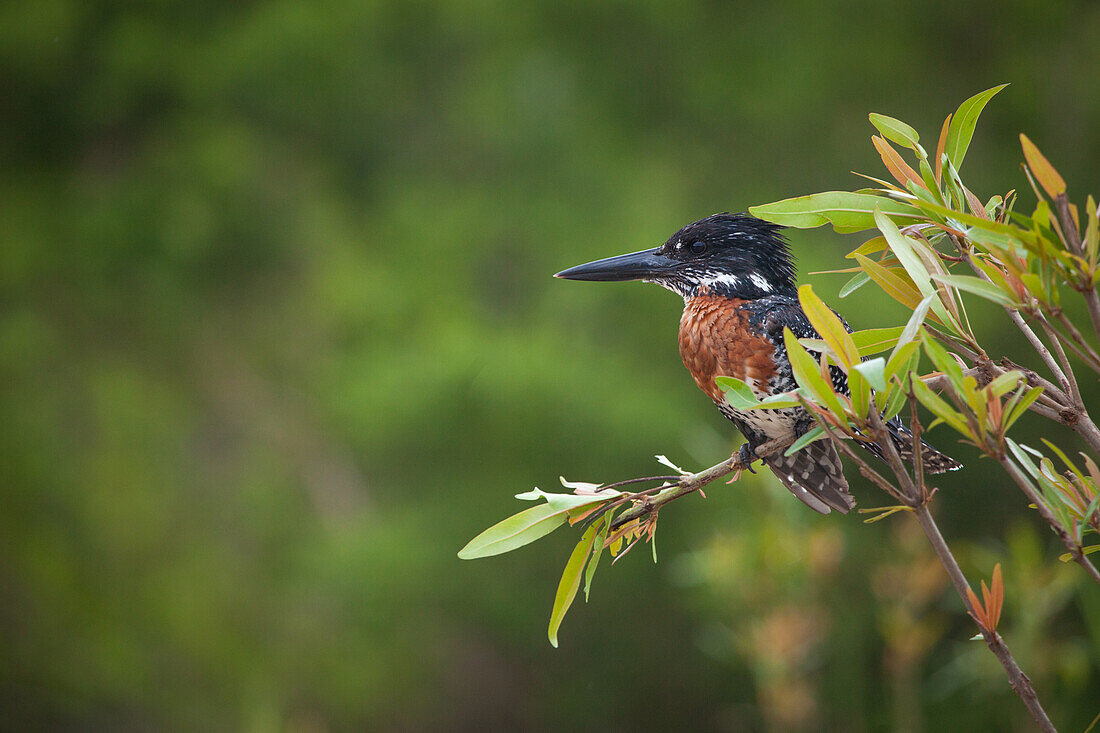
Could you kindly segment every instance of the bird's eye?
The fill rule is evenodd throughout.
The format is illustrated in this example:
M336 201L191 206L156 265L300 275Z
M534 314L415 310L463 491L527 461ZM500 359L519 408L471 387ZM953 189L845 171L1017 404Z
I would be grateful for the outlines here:
M707 250L707 246L704 242L700 241L696 241L691 244L691 250L693 254L698 255L702 254Z

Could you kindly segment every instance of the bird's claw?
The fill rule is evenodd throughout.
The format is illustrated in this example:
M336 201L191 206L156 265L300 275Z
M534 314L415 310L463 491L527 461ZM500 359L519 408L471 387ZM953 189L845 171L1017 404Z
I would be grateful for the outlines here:
M755 474L756 472L751 465L753 461L758 459L758 457L748 443L743 443L739 449L738 458L743 467L751 473Z

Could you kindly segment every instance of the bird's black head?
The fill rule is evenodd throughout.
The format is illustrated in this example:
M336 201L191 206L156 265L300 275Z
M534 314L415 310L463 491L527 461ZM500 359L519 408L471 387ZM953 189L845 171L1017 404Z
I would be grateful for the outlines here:
M609 281L640 280L657 283L687 298L705 293L739 298L752 299L779 293L793 294L795 290L795 268L780 226L743 214L714 214L680 229L661 247L591 262L557 273L555 277L579 280Z

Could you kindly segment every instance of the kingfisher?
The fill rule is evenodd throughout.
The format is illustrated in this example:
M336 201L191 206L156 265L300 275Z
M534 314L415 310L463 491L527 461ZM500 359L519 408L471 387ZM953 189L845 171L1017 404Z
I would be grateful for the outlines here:
M681 359L695 382L747 439L738 452L743 465L750 467L758 447L774 439L790 444L814 426L814 418L803 408L736 410L715 381L720 375L737 378L749 385L758 399L794 390L797 386L784 342L784 327L800 338L820 338L801 308L797 295L795 264L781 226L744 214L718 213L683 227L659 247L590 262L556 273L557 278L591 281L643 281L657 284L681 296L685 302L678 337ZM847 512L855 505L834 443L820 439L787 456L773 453L760 459L794 496L819 513ZM930 474L960 469L961 464L921 440L922 467ZM885 423L903 460L912 460L914 435L896 416ZM836 366L829 367L836 392L848 395L846 375ZM863 447L883 459L879 445L861 442Z

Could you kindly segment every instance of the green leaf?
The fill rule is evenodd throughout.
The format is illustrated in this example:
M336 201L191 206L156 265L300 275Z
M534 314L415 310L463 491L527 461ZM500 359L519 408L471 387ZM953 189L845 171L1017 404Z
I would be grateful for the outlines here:
M787 448L784 455L789 456L821 438L825 437L825 432L823 428L819 426L806 432Z
M746 409L759 404L759 400L755 396L751 387L746 383L738 378L726 376L718 376L715 381L724 392L727 402L736 409Z
M1081 471L1057 445L1045 438L1041 438L1042 442L1062 460L1063 464L1072 471L1081 482L1085 483L1085 477Z
M890 141L902 146L917 150L918 146L919 136L915 129L903 122L891 117L871 112L869 119L882 135Z
M966 291L1007 308L1014 308L1018 305L1013 298L1001 289L989 282L973 276L959 275L932 275L933 279L955 288Z
M889 215L917 220L922 217L912 205L881 196L863 193L832 191L793 198L748 208L752 215L778 224L799 228L813 228L831 222L837 232L848 233L866 230L875 227L873 214L876 208Z
M839 294L840 299L845 297L864 285L870 280L869 276L864 272L858 272L840 289Z
M548 638L552 646L558 648L557 634L561 622L572 603L578 590L583 568L592 548L598 528L594 524L584 533L571 554L563 571L556 594L548 629Z
M920 379L913 379L913 386L914 394L921 403L935 415L964 436L973 439L964 417L928 387Z
M963 386L963 377L961 368L958 363L935 338L925 332L922 336L921 341L925 351L937 369L947 375L957 393L961 395L966 392Z
M1010 414L1006 415L1003 421L1003 429L1006 431L1025 413L1032 403L1036 401L1043 391L1042 387L1032 387L1026 392L1014 406Z
M818 403L828 408L838 417L843 417L844 410L831 384L824 379L819 370L819 364L802 346L789 328L784 328L784 340L788 355L796 381L812 395Z
M920 292L911 283L897 275L895 271L886 268L864 256L856 254L856 258L860 265L882 290L888 295L910 309L915 308L921 299Z
M592 553L585 572L585 582L584 589L586 602L589 600L590 588L595 572L604 550L604 546L613 518L614 510L612 510L597 522L599 529L596 535L593 545Z
M926 187L934 199L936 203L943 204L942 193L939 188L934 174L927 160L923 159L919 161L919 169L921 177Z
M474 538L457 554L460 559L475 559L505 553L530 543L548 534L568 520L566 511L547 504L543 504L522 511L490 527Z
M1094 553L1100 551L1100 544L1087 547L1081 549L1082 555L1086 556ZM1072 554L1067 552L1059 556L1059 559L1063 562L1070 562L1073 558Z
M989 100L1008 85L1004 84L984 91L968 99L962 103L952 117L948 130L945 148L945 153L956 169L960 169L975 130L978 119Z
M856 364L853 368L854 371L862 375L876 391L885 391L886 387L885 370L885 360L881 357L877 357Z
M868 240L851 252L846 255L846 258L853 259L856 254L861 254L866 256L887 250L887 244L885 238L880 235Z
M1004 223L985 219L941 205L925 201L918 201L914 204L923 211L929 214L948 221L958 228L973 228L1004 236L1008 240L1015 242L1024 241L1034 241L1035 237L1028 232ZM972 235L968 231L968 237Z
M798 287L798 297L803 310L811 324L838 358L842 367L846 371L859 361L859 353L846 328L840 319L813 291L811 285L807 284Z
M900 383L896 383L892 385L888 395L886 407L883 413L883 419L887 420L892 418L898 414L907 402L908 398L908 393L906 388Z
M998 376L985 386L994 396L1000 397L1016 388L1020 383L1023 378L1022 373L1016 370L1010 370Z
M931 295L935 295L931 302L931 309L941 323L951 328L957 333L961 332L961 328L945 308L931 282L929 272L915 249L924 245L902 234L895 223L881 212L876 212L875 217L876 224L886 238L891 250L899 260L923 298Z
M862 357L881 352L891 348L897 343L898 338L903 331L903 327L891 327L887 328L869 329L861 331L856 331L850 334Z
M904 375L916 369L919 359L919 342L913 341L900 346L894 350L887 362L886 369L886 376L888 380L896 375Z
M916 336L924 321L933 300L936 296L934 293L929 293L914 310L897 341L895 349L912 341Z
M800 406L802 403L798 400L797 395L801 394L801 390L797 389L787 393L781 393L768 396L755 405L747 409L780 409Z
M851 404L852 402L852 413L861 420L868 416L870 402L871 388L866 378L855 368L848 373L848 382Z

